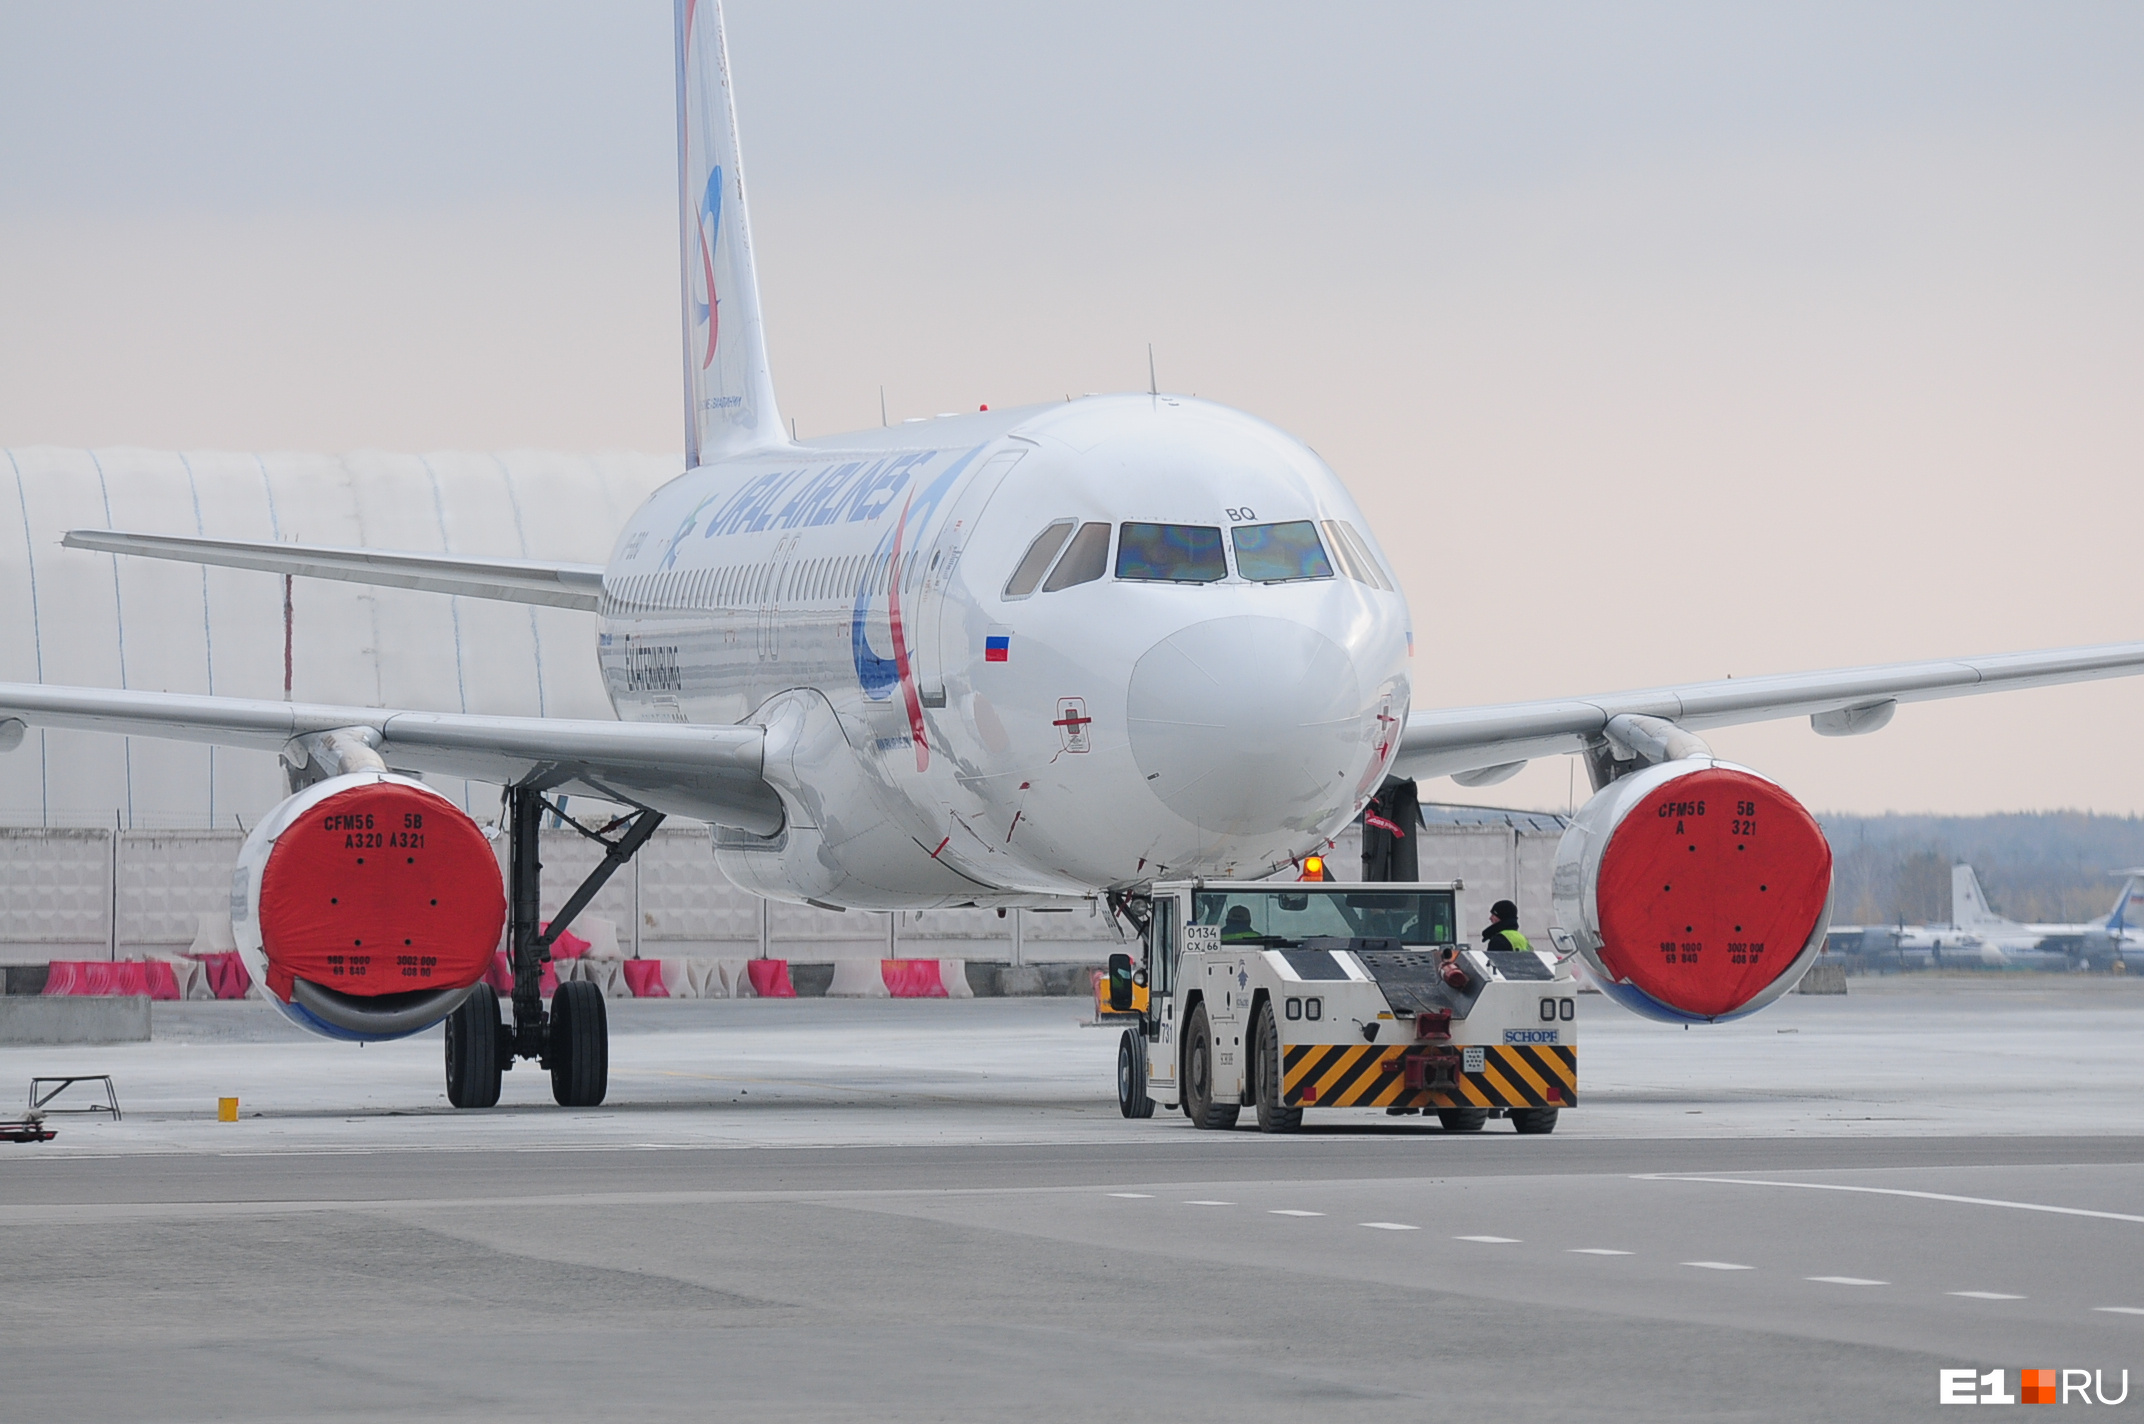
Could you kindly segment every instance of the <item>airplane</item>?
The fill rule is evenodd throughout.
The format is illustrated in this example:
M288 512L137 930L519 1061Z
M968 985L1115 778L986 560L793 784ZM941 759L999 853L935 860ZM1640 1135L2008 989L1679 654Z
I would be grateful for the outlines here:
M2106 918L2078 923L2016 923L1993 911L1971 865L1959 864L1952 868L1952 918L1949 924L1881 926L1833 926L1834 948L1857 943L1862 953L1881 959L1894 959L1901 967L2066 970L2076 967L2127 969L2130 956L2144 957L2144 928L2131 923L2131 906L2144 913L2144 867L2114 872L2125 882Z
M757 894L839 910L1106 903L1136 921L1140 887L1158 877L1254 877L1284 871L1332 839L1391 776L1493 785L1538 756L1583 756L1594 791L1558 847L1551 940L1627 1008L1674 1022L1719 1022L1758 1010L1791 988L1822 945L1830 914L1832 851L1809 812L1776 782L1711 754L1703 730L1801 715L1827 737L1877 732L1901 704L2144 672L2144 642L1832 670L1488 706L1448 707L1415 681L1410 606L1368 521L1337 475L1304 443L1249 413L1158 389L947 417L800 441L783 424L769 367L721 14L714 0L676 0L686 470L631 515L603 566L77 530L69 548L588 610L614 720L492 716L32 684L0 685L0 751L36 724L278 752L293 794L253 828L233 870L233 931L263 992L293 1021L331 1038L390 1039L444 1022L450 1102L490 1107L517 1058L547 1067L560 1105L594 1106L607 1092L607 1026L596 985L567 982L545 1006L538 986L553 940L667 815L709 822L718 871ZM553 796L614 803L600 867L544 926L536 831ZM426 772L502 784L507 870L474 820L422 783ZM504 929L515 975L509 1021L483 977Z
M2137 880L2144 872L2136 869L2114 872L2125 879L2115 903L2103 919L2078 923L2017 923L1993 912L1971 865L1958 864L1952 870L1952 926L1977 938L1985 961L1999 967L2066 969L2079 960L2100 965L2125 960L2128 951L2144 949L2144 935L2127 924L2127 913L2133 899L2144 902Z

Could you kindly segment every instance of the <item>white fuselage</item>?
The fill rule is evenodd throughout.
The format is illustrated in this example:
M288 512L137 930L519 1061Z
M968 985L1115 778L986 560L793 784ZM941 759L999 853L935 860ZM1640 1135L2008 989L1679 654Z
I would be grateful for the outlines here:
M607 567L599 653L608 692L622 720L766 726L766 777L783 798L788 825L774 837L718 833L717 860L740 885L778 897L854 908L1023 903L1158 876L1262 874L1328 842L1381 784L1410 704L1408 608L1351 497L1314 452L1269 424L1209 402L1141 394L926 421L743 455L692 470L658 491L626 525ZM1031 546L1052 524L1109 526L1102 576L1062 587L1006 592ZM1121 548L1127 522L1216 532L1226 575L1209 581L1163 580ZM1309 520L1327 547L1357 535L1371 556L1328 547L1305 576L1274 579L1272 565L1240 560L1234 531Z

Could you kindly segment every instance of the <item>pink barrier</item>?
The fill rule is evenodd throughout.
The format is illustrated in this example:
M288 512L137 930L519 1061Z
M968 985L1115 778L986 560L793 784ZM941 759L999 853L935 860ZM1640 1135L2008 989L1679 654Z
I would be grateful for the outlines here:
M668 998L669 994L662 977L660 961L651 959L627 959L621 965L629 992L637 998Z
M52 961L48 967L48 975L44 992L47 996L63 996L88 993L85 982L90 963L73 961Z
M156 1000L177 1001L182 997L175 971L175 966L166 961L149 961L142 965L147 980L149 997Z
M251 986L250 974L245 967L242 955L235 951L207 953L191 956L201 963L213 997L217 999L243 999Z
M513 973L510 957L503 951L496 951L490 968L481 981L489 984L502 999L510 998L513 990ZM556 970L554 964L547 962L543 967L539 987L540 996L551 998L556 992Z
M55 961L50 965L45 993L49 995L84 996L143 996L163 1000L177 1000L180 996L173 967L169 963L132 961Z
M591 948L591 942L576 935L569 929L562 932L553 943L551 952L554 960L579 959ZM548 931L550 922L546 921L540 927L540 933Z
M942 980L939 961L935 959L881 959L882 978L890 995L897 998L944 998L948 996Z
M747 962L747 971L754 990L759 997L797 997L790 979L787 960L754 959Z

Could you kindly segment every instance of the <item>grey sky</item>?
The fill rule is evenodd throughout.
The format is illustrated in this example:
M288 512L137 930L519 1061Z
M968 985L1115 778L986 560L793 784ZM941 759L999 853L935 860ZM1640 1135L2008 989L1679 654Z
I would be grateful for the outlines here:
M807 434L875 422L883 383L895 417L1143 384L1150 340L1164 381L1260 413L1311 441L1358 493L1407 583L1422 641L1421 701L1480 702L1739 673L2144 636L2135 572L2144 477L2144 10L2134 5L843 5L737 0L728 18L778 389ZM302 448L677 448L679 437L670 23L666 4L16 4L0 7L0 442ZM1819 742L1800 723L1714 739L1827 809L2144 808L2144 688L2110 685L1911 710L1877 738ZM1517 804L1562 804L1560 763L1502 787Z
M854 4L742 2L728 7L754 181L771 189L857 184L987 193L1082 178L1166 179L1187 163L1295 185L1523 189L1585 171L1679 160L1718 163L1922 133L1987 142L2018 131L2135 126L2143 100L2144 11L2132 5L1888 4L1706 5ZM6 210L436 206L488 201L664 201L673 177L660 145L672 125L668 5L517 3L18 3L0 11L0 202Z

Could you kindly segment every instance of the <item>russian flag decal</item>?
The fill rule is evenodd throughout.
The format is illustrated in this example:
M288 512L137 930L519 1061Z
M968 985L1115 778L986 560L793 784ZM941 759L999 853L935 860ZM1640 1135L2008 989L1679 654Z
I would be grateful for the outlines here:
M985 661L993 663L1009 662L1010 630L1002 627L994 627L987 632L985 643Z

